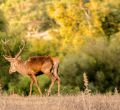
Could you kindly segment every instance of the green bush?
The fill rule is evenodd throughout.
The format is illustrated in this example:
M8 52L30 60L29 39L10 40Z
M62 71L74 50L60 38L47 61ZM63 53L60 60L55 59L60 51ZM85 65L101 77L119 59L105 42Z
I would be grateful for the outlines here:
M90 89L94 92L97 91L101 92L105 92L110 90L113 91L116 86L120 91L119 85L120 83L120 75L119 77L120 71L119 69L120 65L120 61L119 63L120 55L120 40L119 35L117 35L115 36L109 40L103 37L97 38L87 38L86 41L82 47L78 49L78 51L76 54L70 53L67 55L65 57L62 63L60 68L60 72L63 73L62 76L63 84L66 85L70 85L74 87L79 87L80 89L84 89L83 82L83 77L82 79L83 72L86 72L88 76L89 84Z

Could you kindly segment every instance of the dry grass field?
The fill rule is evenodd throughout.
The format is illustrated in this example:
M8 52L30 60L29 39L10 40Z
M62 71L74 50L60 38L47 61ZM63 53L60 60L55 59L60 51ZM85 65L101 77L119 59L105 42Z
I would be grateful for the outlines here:
M76 95L72 96L68 95L64 96L52 96L48 97L44 96L43 97L37 96L26 97L18 96L0 96L0 110L120 110L120 96L118 95L91 95L93 96L81 94L80 95Z

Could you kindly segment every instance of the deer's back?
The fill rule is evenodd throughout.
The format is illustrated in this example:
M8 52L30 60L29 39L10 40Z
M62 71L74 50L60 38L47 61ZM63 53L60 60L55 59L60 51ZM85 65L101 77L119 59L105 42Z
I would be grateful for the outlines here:
M36 56L29 58L29 60L27 62L27 66L36 72L38 72L42 71L42 73L44 69L44 71L52 68L53 64L53 62L50 56Z

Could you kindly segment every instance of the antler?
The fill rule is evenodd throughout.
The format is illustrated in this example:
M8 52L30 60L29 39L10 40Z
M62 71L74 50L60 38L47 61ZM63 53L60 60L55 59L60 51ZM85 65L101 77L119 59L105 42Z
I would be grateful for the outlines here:
M21 41L23 42L22 47L21 49L19 46L20 50L15 56L15 58L18 58L23 51L23 49L24 49L26 44L25 40Z
M11 52L9 51L11 51L8 44L9 40L3 39L5 40L1 39L1 41L3 45L3 50L9 54L8 56L11 57Z

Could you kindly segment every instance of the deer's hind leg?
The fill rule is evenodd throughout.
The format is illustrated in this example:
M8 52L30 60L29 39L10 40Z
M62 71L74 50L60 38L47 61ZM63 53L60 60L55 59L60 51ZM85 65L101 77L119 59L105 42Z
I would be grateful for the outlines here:
M51 91L51 90L53 87L55 83L56 79L57 78L52 75L51 78L51 80L52 78L51 83L48 90L48 97L50 95Z
M51 83L48 90L48 97L50 95L51 91L51 90L53 87L56 80L56 77L54 77L53 72L53 64L52 66L51 62L47 62L49 63L46 63L42 66L41 71L49 77L51 78Z
M58 75L58 66L59 66L57 62L56 64L54 64L53 74L56 79L58 82L58 95L60 95L60 89L61 81L59 76Z
M58 81L58 95L60 95L60 87L61 81L59 76L58 75L58 68L59 64L58 63L54 63L54 64L50 72L49 73L50 77L51 76L52 81L48 90L48 95L50 95L52 87L53 87L56 80Z
M60 94L60 89L61 81L59 76L57 76L58 86L58 97Z

